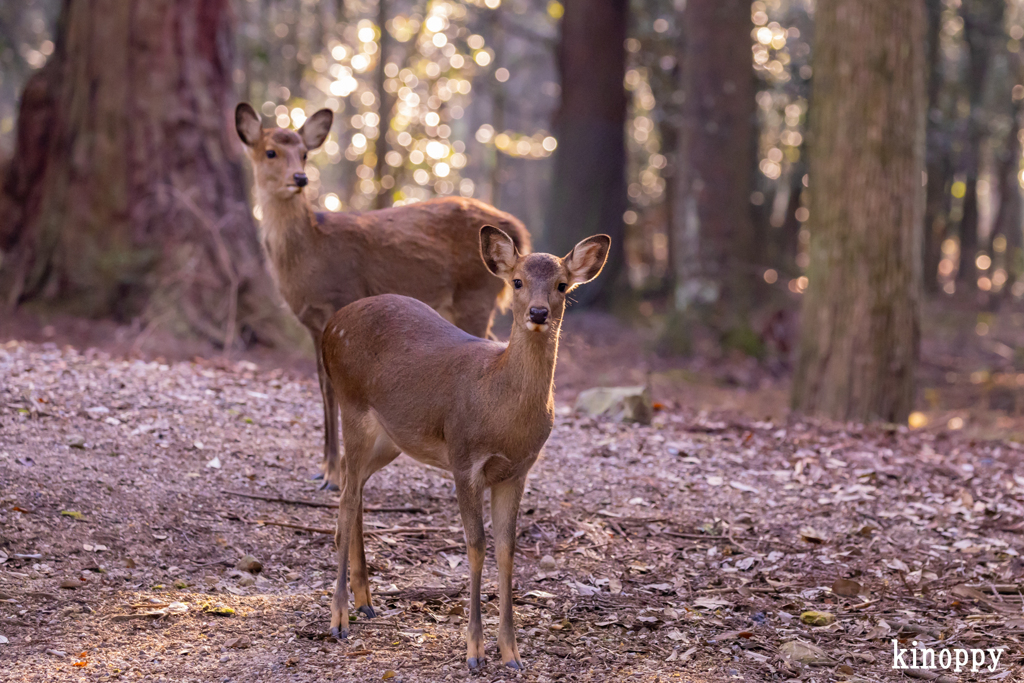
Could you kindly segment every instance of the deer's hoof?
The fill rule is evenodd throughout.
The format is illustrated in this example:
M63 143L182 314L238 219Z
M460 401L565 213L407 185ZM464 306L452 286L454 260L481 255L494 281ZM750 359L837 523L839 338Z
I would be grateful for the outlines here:
M319 472L315 474L310 478L313 481L321 480L324 479L324 474L323 472Z
M324 478L324 482L320 485L319 490L336 491L340 490L338 486L325 479Z
M467 663L470 670L475 671L481 670L483 667L485 662L486 661L482 658L471 657L467 659Z
M377 616L375 611L372 606L368 605L363 606L359 607L355 610L359 612L368 618L373 618Z
M339 627L331 627L331 635L337 640L347 640L349 634L348 629L339 629Z
M507 667L514 670L522 670L525 668L522 662L513 659L509 661L504 665Z

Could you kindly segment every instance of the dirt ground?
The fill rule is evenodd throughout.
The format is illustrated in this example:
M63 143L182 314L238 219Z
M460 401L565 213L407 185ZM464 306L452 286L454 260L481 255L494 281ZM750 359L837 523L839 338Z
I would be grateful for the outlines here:
M786 381L755 362L664 361L642 351L645 342L599 317L570 324L560 362L557 424L543 457L532 472L521 512L516 582L519 648L529 668L519 674L498 666L494 560L485 564L485 627L490 660L482 675L465 670L464 610L468 577L463 539L450 476L402 458L370 479L366 493L367 552L379 616L354 622L349 642L325 639L336 563L332 535L334 494L318 491L308 477L319 465L322 418L312 364L300 357L227 359L173 346L139 359L129 332L117 347L114 328L73 345L70 331L7 328L0 359L0 681L396 681L499 680L551 681L906 680L893 667L893 638L904 648L1005 648L996 670L939 671L947 681L1024 679L1024 559L1024 475L1016 407L991 406L999 374L1014 378L1014 359L960 361L955 370L942 369L948 344L928 353L923 372L935 374L935 405L922 398L926 427L836 425L799 419L785 412ZM574 394L589 385L650 382L660 407L651 426L626 425L572 414ZM256 574L236 568L248 554L263 566ZM917 680L937 680L931 671L916 671ZM949 428L956 415L967 421L962 429Z

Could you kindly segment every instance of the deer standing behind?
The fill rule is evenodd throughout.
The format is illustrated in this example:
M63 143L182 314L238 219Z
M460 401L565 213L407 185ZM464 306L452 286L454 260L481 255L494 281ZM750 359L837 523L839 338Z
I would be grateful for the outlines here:
M262 211L261 240L280 291L293 313L310 332L314 344L324 408L324 456L328 466L339 459L337 407L326 387L321 348L322 332L328 319L339 309L359 299L383 293L403 294L424 302L450 322L472 335L489 336L496 302L506 307L509 293L481 264L479 254L479 229L486 224L499 225L525 254L530 248L530 236L520 221L479 201L460 197L430 200L406 206L363 213L316 213L302 191L309 181L304 171L307 153L325 143L333 121L333 113L326 108L315 113L296 131L278 128L263 129L259 117L250 105L242 102L235 110L236 128L253 166L258 203Z
M553 376L567 293L598 275L606 260L611 239L603 234L582 240L565 258L539 253L522 256L507 233L489 225L480 229L480 251L488 270L513 287L513 324L508 344L481 339L456 328L424 304L408 297L387 295L362 299L338 311L326 326L323 340L324 366L340 406L345 454L336 538L340 571L332 604L332 635L347 638L349 565L356 610L374 617L362 536L362 491L367 478L404 452L418 461L451 471L465 531L471 579L467 661L471 670L483 666L484 650L480 600L481 572L486 548L482 507L484 490L490 487L492 522L499 573L500 619L498 642L502 663L518 670L522 665L515 638L512 605L512 577L517 515L527 475L552 430L554 419Z

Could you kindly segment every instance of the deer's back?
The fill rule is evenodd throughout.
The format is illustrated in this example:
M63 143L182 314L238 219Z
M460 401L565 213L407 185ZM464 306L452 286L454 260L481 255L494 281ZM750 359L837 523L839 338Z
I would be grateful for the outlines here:
M275 260L282 292L292 309L309 328L321 329L333 312L354 301L379 294L394 293L415 298L438 310L453 312L460 307L489 311L505 285L486 270L479 255L479 230L485 224L495 224L507 230L524 252L530 249L530 237L518 219L475 200L462 198L442 198L405 206L361 213L316 214L313 239L297 247L296 253Z

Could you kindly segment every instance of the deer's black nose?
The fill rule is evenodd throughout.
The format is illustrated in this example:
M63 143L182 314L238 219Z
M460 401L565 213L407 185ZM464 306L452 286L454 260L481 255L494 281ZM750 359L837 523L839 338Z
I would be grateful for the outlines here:
M547 308L537 307L530 307L529 314L530 321L538 325L546 323L549 313Z
M302 187L306 186L308 183L308 176L304 173L295 173L293 177L297 186Z

